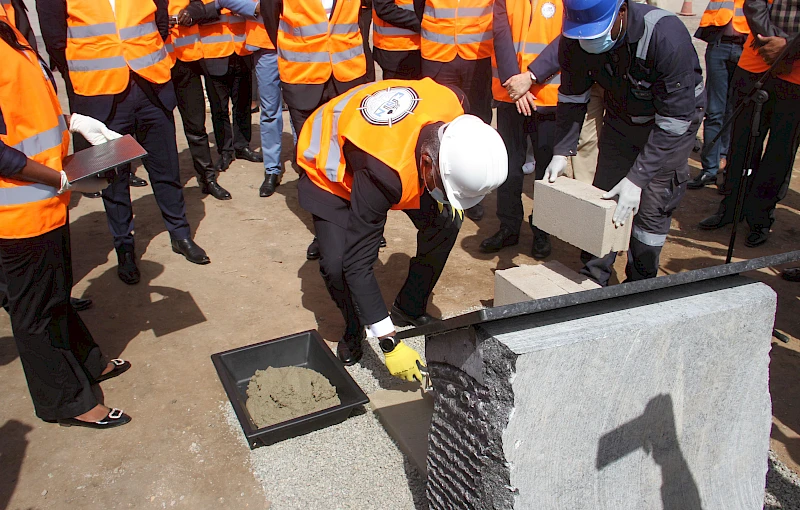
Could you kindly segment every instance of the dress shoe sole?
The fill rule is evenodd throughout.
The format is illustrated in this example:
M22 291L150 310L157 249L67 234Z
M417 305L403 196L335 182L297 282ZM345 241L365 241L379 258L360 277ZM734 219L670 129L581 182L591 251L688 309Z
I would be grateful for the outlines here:
M187 259L186 260L195 264L201 265L205 265L210 263L210 258L207 257L203 259L198 260L194 260L190 258L184 254L174 247L172 249L173 252L183 256Z
M756 242L750 242L747 238L744 243L746 247L756 247L760 246L764 244L768 241L769 237L765 237L761 238Z
M118 273L118 276L122 282L128 285L134 285L139 283L140 281L140 275L135 275L130 277L126 277Z
M480 251L484 253L494 253L498 252L507 247L514 246L520 244L518 239L512 242L508 242L504 241L501 246L497 247L498 246L486 246L482 244L479 247Z
M221 201L230 200L233 198L230 194L225 195L221 195L215 194L207 190L202 190L202 194L209 195L216 199Z
M550 256L552 252L552 248L542 251L532 251L531 255L534 259L538 260L542 260Z

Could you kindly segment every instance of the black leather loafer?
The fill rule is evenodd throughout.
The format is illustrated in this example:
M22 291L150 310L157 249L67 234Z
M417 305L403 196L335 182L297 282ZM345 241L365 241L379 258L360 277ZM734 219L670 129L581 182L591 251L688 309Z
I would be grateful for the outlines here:
M118 276L125 284L132 285L138 283L140 280L140 272L135 262L135 255L132 248L121 248L117 250L118 262L118 269L117 267Z
M706 172L701 172L697 177L691 180L687 184L687 189L699 189L704 187L707 185L716 183L716 176L713 176Z
M408 326L421 327L430 324L439 320L426 313L416 317L412 317L404 312L394 303L391 310L391 318L393 323L397 326Z
M205 251L190 238L179 240L172 239L171 243L173 251L184 256L190 262L201 265L210 263L210 260Z
M492 236L483 240L480 245L480 250L485 253L494 253L505 247L517 245L519 241L519 235L514 233L502 224L499 231Z
M358 338L352 339L344 337L337 343L337 356L344 366L351 366L359 362L363 355L363 341L364 335L362 334Z
M88 422L79 420L74 418L62 419L58 420L59 425L65 427L76 426L97 429L107 429L125 425L131 421L131 417L119 409L112 408L104 419L94 422Z
M800 282L800 267L796 267L792 268L787 268L782 271L782 279L792 282Z
M379 247L382 248L384 248L388 245L384 236L382 236L380 241L379 243Z
M706 230L712 230L720 228L733 223L733 219L729 218L722 214L718 213L713 215L706 218L699 223L699 228Z
M252 162L263 162L263 155L255 151L248 147L241 149L236 149L235 154L236 159L241 159Z
M127 361L120 359L113 359L109 361L114 365L112 370L107 373L103 374L94 379L95 383L99 383L118 376L125 372L131 368L131 363Z
M218 200L228 200L232 199L232 195L224 188L215 181L211 181L201 186L201 192L209 195Z
M129 185L133 187L146 187L149 183L144 179L138 177L134 174L131 174L129 180Z
M236 159L233 152L223 152L220 156L220 158L215 165L215 170L219 172L223 172L227 170L232 162Z
M551 254L552 246L549 238L549 234L534 227L534 236L531 253L532 257L538 260L541 260L547 257Z
M750 228L750 232L745 240L745 246L750 247L755 247L759 246L763 244L768 240L770 233L770 229L767 227L763 227L759 225L755 225Z
M481 220L484 215L484 209L481 204L477 204L470 208L465 210L464 213L467 217L476 222Z
M75 312L79 312L90 308L93 304L92 299L85 299L70 297L70 304Z
M269 197L274 194L275 190L279 186L281 179L281 174L266 174L263 182L259 190L259 197Z
M315 236L314 238L307 248L307 260L316 260L320 258L320 253L318 240Z

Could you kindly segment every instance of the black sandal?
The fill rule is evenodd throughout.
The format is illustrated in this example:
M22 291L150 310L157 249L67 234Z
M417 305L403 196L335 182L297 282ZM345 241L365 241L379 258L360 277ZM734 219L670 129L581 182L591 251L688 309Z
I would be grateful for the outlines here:
M95 383L99 383L115 377L120 375L128 370L132 366L130 362L120 359L113 359L109 361L114 365L112 370L108 373L102 374L95 379Z
M59 419L58 422L60 426L65 427L77 426L98 429L105 429L112 428L124 425L131 421L131 417L119 409L112 408L103 420L92 422L82 421L75 418Z

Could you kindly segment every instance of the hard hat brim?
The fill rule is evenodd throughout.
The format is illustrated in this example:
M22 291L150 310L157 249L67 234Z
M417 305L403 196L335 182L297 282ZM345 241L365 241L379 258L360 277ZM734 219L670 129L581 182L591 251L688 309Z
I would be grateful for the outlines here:
M610 17L602 19L592 23L580 23L569 21L564 19L562 27L562 35L567 38L580 40L593 39L605 36L611 30L618 11L614 11Z

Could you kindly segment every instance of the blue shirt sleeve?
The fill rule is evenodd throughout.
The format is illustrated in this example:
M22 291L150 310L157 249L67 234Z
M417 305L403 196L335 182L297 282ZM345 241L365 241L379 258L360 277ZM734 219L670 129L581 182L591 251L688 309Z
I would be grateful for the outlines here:
M255 18L255 10L257 2L253 0L215 0L218 8L226 8L239 15L246 16L250 18Z

